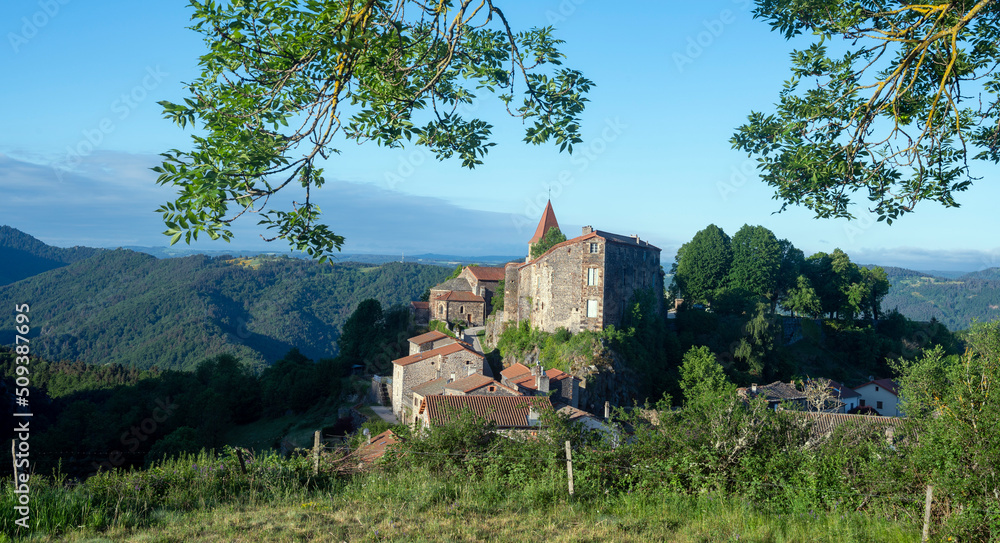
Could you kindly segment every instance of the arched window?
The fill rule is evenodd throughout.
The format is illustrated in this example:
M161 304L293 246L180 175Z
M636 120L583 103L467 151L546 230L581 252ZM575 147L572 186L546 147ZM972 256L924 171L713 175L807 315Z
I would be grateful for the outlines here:
M459 311L459 312L464 314L465 313L464 306L460 306Z

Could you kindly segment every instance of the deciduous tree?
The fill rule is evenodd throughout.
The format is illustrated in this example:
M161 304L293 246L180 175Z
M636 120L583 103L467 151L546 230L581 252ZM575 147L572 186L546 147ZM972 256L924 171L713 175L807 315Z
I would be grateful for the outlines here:
M725 232L713 224L695 234L692 240L681 247L676 258L676 270L674 270L674 281L680 294L688 304L703 303L711 303L714 298L716 290L723 287L732 263L731 240Z
M791 52L791 77L784 85L773 113L752 112L731 140L734 146L758 158L762 179L774 188L783 205L804 205L819 217L853 217L850 206L853 193L866 195L879 219L890 223L926 199L956 207L955 193L966 190L974 179L969 159L1000 162L1000 5L994 0L912 3L889 0L758 0L754 14L789 39L807 32L816 36L809 47Z
M479 165L491 145L491 125L482 119L466 117L460 109L478 99L477 92L497 93L509 113L527 123L525 142L538 144L552 140L564 151L580 141L578 121L592 83L578 71L561 66L563 55L550 27L517 32L493 0L461 1L367 0L221 2L192 0L194 29L205 37L207 51L200 58L201 74L186 86L189 94L181 103L161 102L165 116L183 127L194 126L193 149L164 152L157 183L178 188L177 199L160 207L171 241L196 239L199 233L229 240L232 236L231 224L240 217L254 215L279 238L321 260L345 241L322 223L312 192L325 182L324 162L339 152L335 139L400 148L406 141L429 149L439 160L457 156L469 169ZM302 189L285 208L275 207L271 198L290 186Z

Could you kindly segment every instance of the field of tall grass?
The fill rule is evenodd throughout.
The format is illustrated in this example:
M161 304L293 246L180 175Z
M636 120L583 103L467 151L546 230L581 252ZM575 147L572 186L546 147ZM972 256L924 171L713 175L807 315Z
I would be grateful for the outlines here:
M171 460L149 470L99 475L75 486L64 481L33 478L30 531L13 530L12 495L8 487L2 508L4 540L55 541L579 541L754 541L907 542L919 540L919 526L859 512L796 510L777 512L722 493L618 492L569 497L565 477L527 485L440 474L431 469L396 469L386 466L350 476L325 475L313 479L308 458L283 459L272 454L248 463L245 475L232 455L204 453Z

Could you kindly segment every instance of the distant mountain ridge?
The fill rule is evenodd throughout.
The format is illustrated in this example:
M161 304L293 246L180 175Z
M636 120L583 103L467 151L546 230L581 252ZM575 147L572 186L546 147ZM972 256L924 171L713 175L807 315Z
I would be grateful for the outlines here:
M3 225L0 228L0 285L6 285L49 270L64 266L89 257L101 250L87 247L59 248L50 246L27 234L9 226Z
M272 256L226 259L203 256L163 259L125 249L111 250L76 248L62 252L9 233L7 237L30 250L3 248L21 255L47 255L76 261L69 263L41 256L25 265L26 259L0 260L0 269L8 276L30 276L0 287L0 306L30 303L32 353L53 361L78 360L97 364L118 363L139 368L190 369L205 357L230 351L257 368L272 363L294 346L312 359L334 356L340 328L361 300L374 297L385 306L417 300L422 293L448 275L448 268L411 263L365 264L321 264L307 260ZM0 325L0 343L13 344L13 327Z
M896 309L910 319L921 321L937 320L953 331L967 329L975 319L984 322L1000 319L1000 267L962 274L956 277L942 277L903 268L884 267L891 284L890 291L881 304L884 310Z

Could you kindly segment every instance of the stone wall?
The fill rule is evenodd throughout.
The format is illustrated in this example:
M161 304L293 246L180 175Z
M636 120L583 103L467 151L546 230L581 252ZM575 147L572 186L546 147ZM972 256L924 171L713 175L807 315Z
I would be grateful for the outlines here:
M603 311L605 324L621 325L628 303L637 291L651 288L658 303L657 311L662 312L663 277L660 262L660 250L650 246L639 246L613 242L606 243L605 269L606 273L604 291Z
M405 411L411 408L413 399L412 388L439 377L450 377L453 372L457 380L477 373L482 375L484 367L484 358L477 353L462 349L447 355L437 355L403 366L394 364L393 373L393 396L392 400L393 410L401 420L409 420L412 416Z

